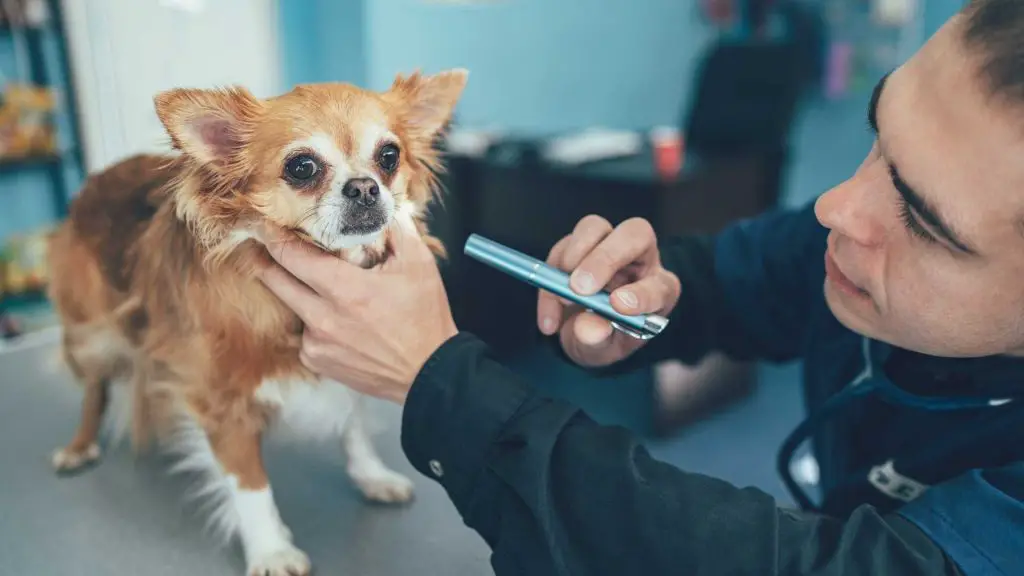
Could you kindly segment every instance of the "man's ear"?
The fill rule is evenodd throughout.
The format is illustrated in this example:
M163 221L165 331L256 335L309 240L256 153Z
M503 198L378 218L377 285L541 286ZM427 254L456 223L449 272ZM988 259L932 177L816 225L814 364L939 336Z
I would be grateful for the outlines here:
M264 107L253 95L243 88L234 87L219 90L176 89L160 93L154 100L157 115L171 138L173 146L199 162L207 165L222 173L236 168L245 161L245 147L249 143L255 123Z
M405 129L415 137L430 140L447 124L468 80L468 71L461 69L454 69L426 77L416 72L407 78L400 75L396 77L387 95L400 108Z

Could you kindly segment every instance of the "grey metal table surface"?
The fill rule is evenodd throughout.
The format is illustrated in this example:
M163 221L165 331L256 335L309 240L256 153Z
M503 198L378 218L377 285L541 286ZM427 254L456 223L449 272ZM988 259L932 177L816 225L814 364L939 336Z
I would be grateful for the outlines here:
M204 518L184 500L188 480L168 473L172 461L158 455L135 457L127 445L108 451L94 468L76 476L58 478L50 469L50 453L70 439L77 421L81 391L66 374L47 367L56 353L54 345L46 344L0 354L0 575L109 576L243 575L244 563L237 545L222 547L203 531ZM413 574L454 576L491 574L488 548L475 532L466 527L439 485L417 473L403 456L398 442L399 409L388 406L377 409L385 418L386 427L375 439L385 461L414 480L418 492L415 501L407 507L392 508L365 503L346 479L341 445L270 445L267 450L267 465L281 513L294 534L296 544L310 555L316 575L364 576Z

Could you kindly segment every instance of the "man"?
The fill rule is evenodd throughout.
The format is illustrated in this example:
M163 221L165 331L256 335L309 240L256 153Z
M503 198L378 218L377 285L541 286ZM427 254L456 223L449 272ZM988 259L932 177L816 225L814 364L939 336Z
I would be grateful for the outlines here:
M694 362L712 350L763 360L803 359L807 404L812 413L783 447L780 466L784 473L794 448L810 439L820 465L823 499L816 505L788 480L801 509L780 508L766 493L676 469L651 459L630 432L597 425L565 402L548 400L489 357L483 344L454 326L435 264L414 237L402 238L396 258L375 272L362 271L288 245L273 248L275 259L317 293L308 290L279 268L266 273L267 284L311 323L305 338L305 360L312 368L371 394L404 404L402 442L411 463L443 486L463 517L491 545L496 574L631 574L1024 575L1024 243L1024 1L976 0L946 24L914 57L879 84L868 115L878 141L856 174L803 209L772 214L737 224L714 237L666 239L658 246L647 223L631 220L614 229L597 217L586 219L551 251L550 262L573 273L574 288L586 293L608 286L620 311L669 313L670 328L646 346L612 331L607 322L541 295L537 323L577 364L626 370L670 357Z

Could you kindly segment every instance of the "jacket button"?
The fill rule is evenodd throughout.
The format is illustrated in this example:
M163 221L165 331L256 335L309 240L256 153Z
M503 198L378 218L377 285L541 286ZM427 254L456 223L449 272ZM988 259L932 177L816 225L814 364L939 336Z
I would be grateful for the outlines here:
M441 463L437 460L430 460L428 464L431 471L435 476L439 478L443 476L443 469Z

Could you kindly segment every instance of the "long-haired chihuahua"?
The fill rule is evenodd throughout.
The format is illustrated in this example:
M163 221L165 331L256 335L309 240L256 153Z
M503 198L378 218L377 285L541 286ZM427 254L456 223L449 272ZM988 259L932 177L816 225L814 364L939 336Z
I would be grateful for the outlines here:
M425 212L437 190L440 156L435 146L466 84L466 71L454 70L432 75L398 76L390 88L377 93L346 84L303 85L275 98L258 99L244 89L176 89L157 95L154 107L177 153L133 156L91 176L73 202L69 217L50 240L50 297L63 324L63 358L84 390L80 422L72 441L53 455L53 466L60 472L76 471L100 458L99 433L113 388L129 392L132 442L138 449L154 442L182 453L179 467L203 474L202 493L217 499L212 519L226 536L240 540L249 575L307 574L310 560L295 544L278 511L261 456L261 439L280 425L315 439L338 438L347 457L347 474L368 500L398 504L412 499L413 483L383 463L369 438L362 398L345 386L310 373L298 360L303 327L297 317L261 284L257 272L272 262L260 237L265 225L289 231L295 238L369 269L387 258L393 226L414 226L440 257L444 246L426 230Z

